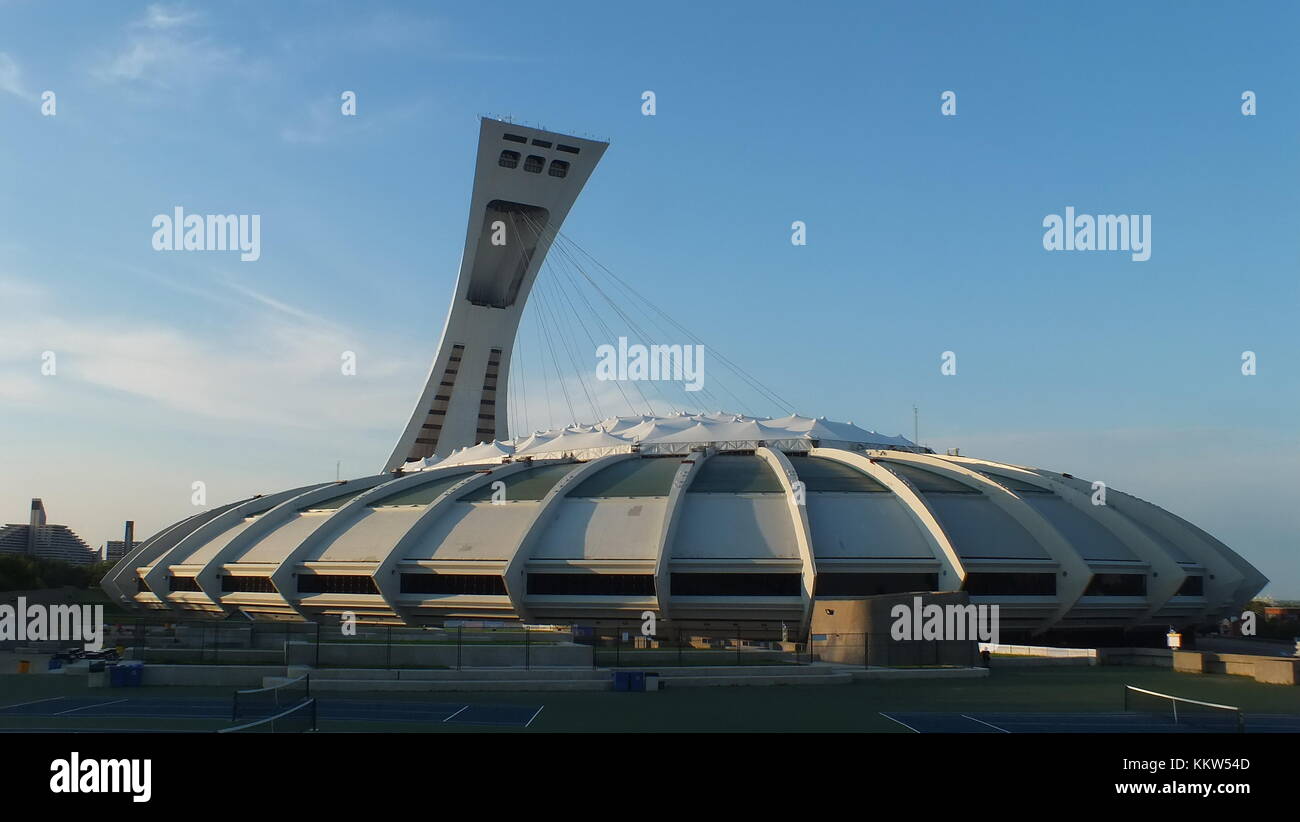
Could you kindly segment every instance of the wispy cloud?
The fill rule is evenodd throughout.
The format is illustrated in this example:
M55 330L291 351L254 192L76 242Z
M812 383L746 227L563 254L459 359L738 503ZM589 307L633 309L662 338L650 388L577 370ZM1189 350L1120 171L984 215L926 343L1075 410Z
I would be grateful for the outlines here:
M91 75L102 82L166 90L203 85L221 76L248 76L257 70L239 48L224 45L205 32L206 19L202 13L187 6L155 4L148 7L144 16L126 25L124 42L92 67Z
M23 86L20 67L11 55L0 51L0 91L28 100L31 96Z
M177 427L192 419L197 435L209 420L266 425L303 430L363 429L388 422L393 407L409 403L409 380L394 380L394 374L419 373L418 365L397 354L398 344L380 342L273 297L227 282L232 293L243 295L243 313L226 312L227 325L219 336L204 336L187 328L157 324L149 325L125 318L67 315L36 287L22 281L0 279L0 296L23 296L26 310L0 328L0 405L93 406L95 390L107 390L176 412ZM42 351L56 353L57 375L43 377L40 368ZM344 375L341 368L344 351L357 353L357 375Z

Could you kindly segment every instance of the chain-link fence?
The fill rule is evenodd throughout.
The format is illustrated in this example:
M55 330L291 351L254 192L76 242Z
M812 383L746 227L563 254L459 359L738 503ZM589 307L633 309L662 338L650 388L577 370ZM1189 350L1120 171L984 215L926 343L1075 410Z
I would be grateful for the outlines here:
M970 667L982 664L977 642L894 640L887 634L839 633L798 637L786 627L736 625L671 628L661 622L653 634L644 633L641 622L558 625L529 625L501 620L449 620L440 625L410 626L342 622L251 621L237 618L173 620L143 618L117 621L106 626L105 646L120 648L124 657L152 664L285 665L316 668L425 669L573 667L610 668L795 666L824 663L853 667Z

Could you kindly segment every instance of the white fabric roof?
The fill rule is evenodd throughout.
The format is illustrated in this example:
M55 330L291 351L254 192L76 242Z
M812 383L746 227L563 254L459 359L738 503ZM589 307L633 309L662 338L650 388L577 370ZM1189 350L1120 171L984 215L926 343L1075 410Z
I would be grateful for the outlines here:
M805 451L815 443L824 447L862 447L920 449L901 435L891 436L860 428L853 424L795 415L779 418L763 418L718 412L707 414L676 414L668 416L635 415L609 418L591 425L576 424L560 429L536 432L514 439L481 444L458 450L442 460L434 457L405 464L402 470L407 472L465 464L496 463L515 457L592 459L601 456L638 450L642 453L664 454L687 453L692 447L712 445L727 450L751 450L762 444L783 451Z

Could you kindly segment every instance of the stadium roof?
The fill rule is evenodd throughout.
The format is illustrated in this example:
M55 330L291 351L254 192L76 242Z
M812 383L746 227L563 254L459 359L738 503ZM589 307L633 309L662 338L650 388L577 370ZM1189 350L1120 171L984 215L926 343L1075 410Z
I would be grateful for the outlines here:
M778 418L754 417L718 412L709 414L637 415L612 417L591 425L578 424L501 441L487 442L457 450L445 458L432 457L407 463L401 470L407 472L465 464L494 463L521 457L590 459L617 453L683 454L701 446L716 446L728 451L751 450L764 445L785 452L805 452L811 447L872 448L925 451L900 435L886 435L843 422L794 415Z

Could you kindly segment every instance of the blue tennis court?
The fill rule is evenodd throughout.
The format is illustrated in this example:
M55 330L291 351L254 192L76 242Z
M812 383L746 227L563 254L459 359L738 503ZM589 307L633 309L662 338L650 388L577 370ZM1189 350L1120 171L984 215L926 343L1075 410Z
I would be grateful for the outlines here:
M527 728L542 711L541 705L475 704L460 702L384 701L324 697L317 700L318 720L324 722L363 722L402 725L441 724L463 726L489 726ZM231 702L229 698L214 697L167 698L163 697L65 696L29 701L0 707L0 720L6 717L48 718L62 720L88 719L199 720L231 720ZM32 732L33 728L21 728L25 732Z
M1226 724L1177 724L1165 718L1130 712L1104 713L997 713L977 712L955 713L919 712L880 712L882 716L915 733L1001 734L1012 733L1200 733L1236 730ZM1250 733L1300 733L1300 715L1252 714L1245 717L1245 732Z

